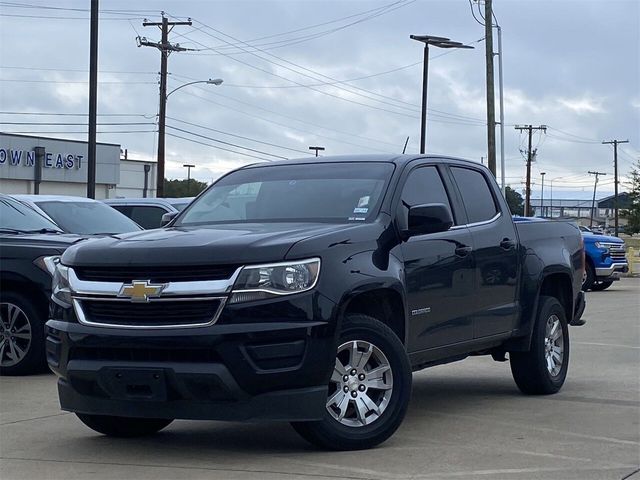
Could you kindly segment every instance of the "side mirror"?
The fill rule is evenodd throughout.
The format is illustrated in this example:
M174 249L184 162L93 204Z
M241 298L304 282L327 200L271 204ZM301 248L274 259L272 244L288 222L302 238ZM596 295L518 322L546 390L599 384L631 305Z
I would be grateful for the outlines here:
M437 203L426 204L410 207L408 215L408 228L406 232L408 237L425 234L441 232L449 229L453 224L453 218L450 210L446 205Z
M178 214L180 212L169 212L164 214L163 214L161 218L161 222L160 227L164 227L170 223Z

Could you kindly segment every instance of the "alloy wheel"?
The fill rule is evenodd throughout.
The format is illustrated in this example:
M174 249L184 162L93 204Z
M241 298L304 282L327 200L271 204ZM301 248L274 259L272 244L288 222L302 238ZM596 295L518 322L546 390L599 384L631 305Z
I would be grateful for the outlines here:
M27 354L31 345L31 325L27 316L17 305L10 303L0 303L0 367L10 367L16 365L22 361Z
M393 390L393 375L390 363L382 351L370 342L359 340L352 340L339 346L335 364L330 383L329 394L326 404L326 408L333 418L343 425L351 427L360 427L371 424L381 416L389 404Z
M548 318L545 329L544 351L547 369L550 374L554 377L558 375L562 369L564 354L564 340L562 326L560 320L557 315L553 314Z

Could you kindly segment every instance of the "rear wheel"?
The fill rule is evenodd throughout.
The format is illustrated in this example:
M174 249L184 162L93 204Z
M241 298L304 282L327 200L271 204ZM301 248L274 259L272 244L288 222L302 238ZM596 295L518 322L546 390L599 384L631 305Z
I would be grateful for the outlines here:
M569 344L568 327L563 307L555 297L540 296L539 308L532 336L530 350L526 352L511 352L509 356L513 377L519 389L526 394L550 394L558 392L564 383L568 369L569 355Z
M374 318L363 315L355 315L348 318L344 323L328 392L328 397L322 421L292 423L296 431L308 441L322 448L337 450L352 450L369 448L383 442L393 434L404 418L411 393L411 368L403 345L391 329Z
M44 319L42 313L38 311L31 298L12 292L3 292L0 297L0 375L22 375L45 371L46 365L44 347Z
M605 290L610 287L613 283L613 281L601 281L603 282L598 282L592 285L591 290L594 291L601 291Z
M97 432L108 436L121 437L136 437L150 435L158 432L170 424L174 420L170 419L138 418L84 414L76 413L77 417L87 426Z

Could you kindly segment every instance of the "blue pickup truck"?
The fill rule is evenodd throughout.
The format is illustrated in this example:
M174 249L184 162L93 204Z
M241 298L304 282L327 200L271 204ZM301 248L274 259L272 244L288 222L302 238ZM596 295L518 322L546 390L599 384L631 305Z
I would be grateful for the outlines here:
M582 290L602 291L609 287L614 281L619 280L620 273L626 273L629 269L625 253L625 244L623 240L617 237L598 234L594 233L586 227L580 227L583 236L586 259L585 277L583 281Z

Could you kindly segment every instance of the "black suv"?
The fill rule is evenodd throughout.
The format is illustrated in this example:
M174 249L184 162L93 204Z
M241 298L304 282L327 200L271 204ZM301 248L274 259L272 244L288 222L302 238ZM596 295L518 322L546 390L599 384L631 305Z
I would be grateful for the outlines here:
M227 174L198 197L165 228L95 240L68 248L56 269L47 339L48 361L57 376L61 406L95 430L109 435L132 436L157 432L175 419L288 420L307 439L325 448L350 449L370 447L387 439L402 422L410 398L412 371L477 355L490 355L503 362L508 354L516 384L524 393L551 394L560 390L569 369L569 324L582 324L584 255L581 234L575 225L559 222L514 222L492 174L479 164L456 159L405 155L308 159L249 166Z
M44 325L47 318L52 276L59 257L67 247L82 238L74 235L64 235L55 224L21 203L4 195L0 196L0 375L16 375L38 372L46 369L44 342Z

